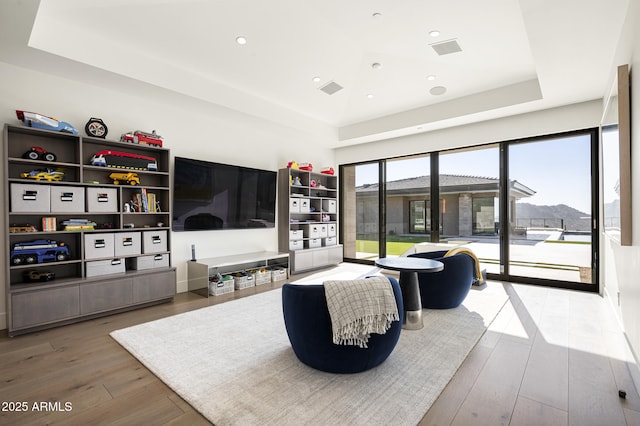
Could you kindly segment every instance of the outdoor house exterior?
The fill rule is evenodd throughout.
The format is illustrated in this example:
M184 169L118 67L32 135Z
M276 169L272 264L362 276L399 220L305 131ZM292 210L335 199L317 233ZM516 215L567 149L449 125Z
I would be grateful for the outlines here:
M496 220L498 216L496 201L499 196L499 179L486 177L442 174L438 177L440 181L440 235L447 237L466 237L497 234ZM387 206L387 231L388 235L428 234L430 230L430 176L423 176L386 182ZM379 184L365 184L355 188L357 211L361 218L357 223L357 234L362 237L378 232L377 210L379 191ZM510 223L514 229L517 223L515 203L519 200L535 195L535 191L513 179L510 183L509 193L510 201Z

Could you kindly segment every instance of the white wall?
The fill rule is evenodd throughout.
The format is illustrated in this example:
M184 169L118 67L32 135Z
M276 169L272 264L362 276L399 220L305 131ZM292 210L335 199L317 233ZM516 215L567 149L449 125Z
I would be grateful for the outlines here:
M604 284L604 291L618 315L637 363L629 363L630 369L634 376L636 388L640 389L640 371L637 364L640 359L640 2L629 2L629 10L611 71L612 75L618 65L630 64L631 72L631 129L632 144L631 148L632 182L632 246L623 247L603 234L601 248L602 281Z
M430 152L448 149L478 145L573 130L598 127L602 111L602 101L596 100L567 106L470 124L408 136L336 149L335 158L337 164L346 164L364 161Z
M56 117L72 124L84 135L84 126L90 117L101 117L109 127L108 139L118 139L121 133L136 129L150 131L154 129L164 138L164 145L171 150L172 155L273 170L284 167L288 161L311 162L317 166L335 165L332 150L317 147L331 145L318 139L335 133L335 130L319 131L317 122L307 131L300 129L300 122L293 128L146 85L130 81L122 87L135 88L138 84L140 90L117 91L117 89L101 87L100 80L93 84L82 83L0 62L0 123L21 125L15 115L15 109L22 109ZM190 245L195 244L200 258L264 250L277 250L277 229L258 230L229 230L171 233L172 265L177 267L178 292L187 291L186 261L191 258ZM6 298L4 281L0 289L0 328L6 328L5 315ZM5 258L7 248L2 245L0 255ZM4 185L0 185L0 196L4 189ZM1 223L2 229L6 229L7 224Z

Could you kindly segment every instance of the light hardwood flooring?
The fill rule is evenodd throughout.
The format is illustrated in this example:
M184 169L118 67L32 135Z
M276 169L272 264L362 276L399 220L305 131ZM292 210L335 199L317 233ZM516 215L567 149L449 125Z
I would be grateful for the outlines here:
M631 381L626 362L632 359L618 325L607 303L597 295L563 290L490 282L488 289L475 291L506 291L510 299L437 400L419 424L428 425L640 425L640 398ZM0 415L0 424L141 425L188 425L209 424L206 420L109 337L110 331L272 289L278 284L238 291L233 294L207 298L189 293L178 294L173 302L13 338L0 337L0 401L3 405ZM27 411L4 411L17 408L8 404L27 402ZM626 400L618 397L618 389L627 390ZM36 411L42 402L47 410Z

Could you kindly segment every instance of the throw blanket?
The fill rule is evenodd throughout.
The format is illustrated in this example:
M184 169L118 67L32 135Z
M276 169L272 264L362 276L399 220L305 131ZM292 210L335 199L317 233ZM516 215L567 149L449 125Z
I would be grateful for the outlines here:
M449 250L444 256L445 257L463 253L468 255L474 259L475 263L476 271L475 270L476 277L478 281L483 281L484 279L482 275L481 267L480 266L480 262L476 255L475 255L471 249L463 247L457 247Z
M385 334L393 321L399 321L398 311L395 298L391 284L387 278L382 276L364 279L327 281L323 282L329 313L331 318L333 335L333 343L343 345L357 345L362 348L366 348L371 333Z

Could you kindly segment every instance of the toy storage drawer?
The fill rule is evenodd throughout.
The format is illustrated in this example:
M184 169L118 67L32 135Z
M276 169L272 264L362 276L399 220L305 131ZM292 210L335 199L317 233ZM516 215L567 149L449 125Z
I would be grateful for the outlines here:
M324 244L325 246L329 246L336 245L337 243L337 238L335 237L328 237L324 239Z
M89 187L86 192L87 198L87 212L118 212L117 188L105 188L99 187L97 188Z
M328 228L326 224L324 224L319 226L319 236L320 238L324 238L328 236Z
M50 212L85 212L85 190L81 187L64 187L52 186L50 189Z
M336 213L337 211L337 205L336 200L322 200L322 211L328 213Z
M114 233L99 233L97 234L85 234L84 239L84 245L85 259L95 259L100 258L113 257L115 252L114 249Z
M137 255L141 254L141 236L140 232L125 232L121 233L114 233L114 256L120 256Z
M308 240L307 239L307 244L308 248L314 248L321 247L322 245L322 240L319 238L313 238Z
M319 238L320 236L320 225L313 224L311 225L307 225L303 228L304 232L304 236L307 238Z
M310 200L308 199L301 199L300 202L300 212L303 213L309 213L310 211Z
M289 249L292 250L299 250L304 248L303 240L290 240L289 243Z
M165 253L166 254L159 254L148 256L141 256L131 259L131 269L136 270L141 270L150 269L169 266L169 255Z
M124 259L117 258L119 259L113 259L93 261L86 263L86 277L90 277L121 273L125 273L125 264Z
M289 201L290 204L289 209L291 213L296 213L300 212L300 199L292 198Z
M303 239L303 231L301 230L290 230L289 233L290 234L289 237L290 240L299 240Z
M10 183L11 201L11 212L50 212L50 185L44 185L24 184Z
M157 231L144 231L142 239L142 253L146 254L153 253L163 252L167 251L167 230L159 230Z
M327 224L327 236L329 237L333 237L337 236L337 229L336 224Z

